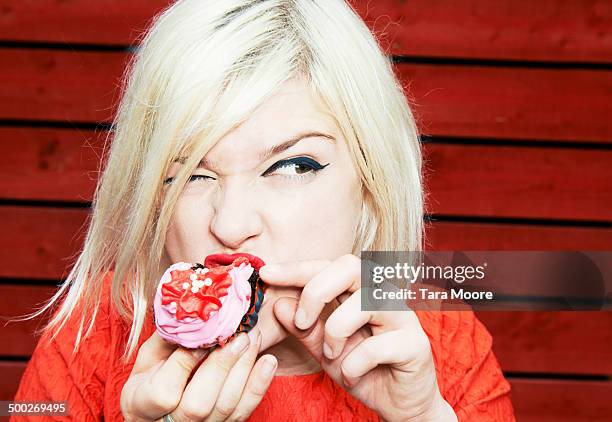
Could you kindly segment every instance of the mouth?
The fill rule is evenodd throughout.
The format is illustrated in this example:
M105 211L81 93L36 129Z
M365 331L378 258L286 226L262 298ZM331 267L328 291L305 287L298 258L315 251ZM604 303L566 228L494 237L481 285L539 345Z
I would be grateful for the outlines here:
M211 269L218 266L222 266L231 264L236 258L242 257L247 258L252 267L258 272L261 267L265 265L265 262L260 258L254 255L246 253L235 253L233 254L213 254L209 255L205 258L204 263L205 267Z

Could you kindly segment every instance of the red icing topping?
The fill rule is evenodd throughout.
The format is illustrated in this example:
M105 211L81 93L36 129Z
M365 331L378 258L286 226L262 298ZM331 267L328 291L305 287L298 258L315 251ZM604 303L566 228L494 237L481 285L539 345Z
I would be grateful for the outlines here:
M170 272L171 276L171 281L164 283L161 288L162 294L162 304L167 305L173 302L177 302L176 318L180 320L186 317L198 317L205 321L210 317L210 313L221 308L222 304L220 299L227 295L228 290L232 283L232 279L229 275L228 271L230 267L218 267L207 272L198 274L195 270L174 270ZM202 285L194 294L192 287L194 282L189 277L196 274L197 280L202 280L211 279L212 283L210 286ZM189 284L185 290L184 286L185 282Z
M170 272L171 280L163 284L161 288L163 305L167 305L173 302L177 303L176 319L180 320L186 317L198 317L204 321L209 319L211 312L216 311L222 307L220 299L228 294L228 290L232 283L232 279L229 275L229 270L234 267L238 267L244 263L249 263L257 270L264 265L263 261L256 256L244 253L234 254L215 254L205 257L205 267L209 269L207 273L199 273L192 269L184 270L174 270ZM203 280L209 279L213 282L208 286L199 283L197 292L191 291L195 280L191 280L192 275L196 276L197 280ZM187 282L189 287L184 287Z

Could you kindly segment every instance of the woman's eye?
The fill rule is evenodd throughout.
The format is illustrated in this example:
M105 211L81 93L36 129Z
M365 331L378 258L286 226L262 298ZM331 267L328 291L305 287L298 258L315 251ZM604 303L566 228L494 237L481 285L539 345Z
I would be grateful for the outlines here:
M215 180L213 177L204 175L191 175L189 178L188 182L192 182L200 180L209 179ZM166 184L172 183L174 179L173 177L169 177L165 179L163 183Z
M194 181L208 179L215 180L213 177L204 175L192 175L191 177L190 175L189 181L192 182Z
M279 175L291 177L293 176L298 177L310 173L314 173L328 166L329 164L322 165L316 161L308 157L298 157L290 159L278 161L263 173L263 176L275 175Z

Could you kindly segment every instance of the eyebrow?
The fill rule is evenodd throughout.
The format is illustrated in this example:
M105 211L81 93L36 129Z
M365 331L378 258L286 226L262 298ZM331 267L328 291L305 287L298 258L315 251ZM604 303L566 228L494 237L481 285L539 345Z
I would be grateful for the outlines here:
M314 131L310 131L308 132L301 133L281 143L267 148L258 154L258 159L263 162L271 157L284 151L290 148L303 139L316 137L328 139L335 142L337 140L331 135L322 132ZM210 162L203 157L196 168L203 168L205 167L210 168ZM187 157L179 157L173 161L183 164L186 161Z

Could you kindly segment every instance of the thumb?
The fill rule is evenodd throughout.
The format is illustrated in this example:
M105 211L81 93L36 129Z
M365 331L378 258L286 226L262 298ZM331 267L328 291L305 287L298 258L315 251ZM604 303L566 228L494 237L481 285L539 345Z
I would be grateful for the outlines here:
M284 297L277 300L274 306L274 312L277 319L281 324L289 333L297 338L305 347L312 356L320 363L324 357L322 351L324 336L324 325L322 320L318 319L312 326L305 330L298 329L294 323L294 318L297 307L297 299L288 297Z

